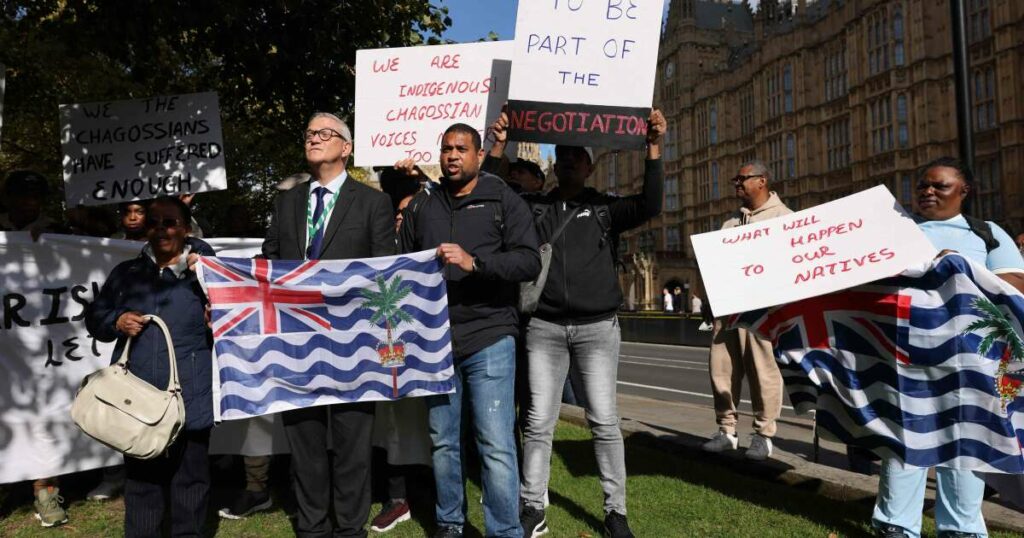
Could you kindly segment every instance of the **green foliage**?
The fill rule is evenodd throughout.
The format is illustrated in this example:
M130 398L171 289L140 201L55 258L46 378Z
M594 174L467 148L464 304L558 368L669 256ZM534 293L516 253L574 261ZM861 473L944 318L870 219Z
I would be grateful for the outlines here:
M400 309L399 303L411 293L411 287L402 285L404 280L399 276L395 276L392 280L390 286L381 273L374 278L379 290L375 292L365 288L359 290L366 300L361 307L372 310L373 314L369 321L373 324L378 324L383 321L386 325L390 323L389 330L402 322L410 322L414 319L406 312Z
M441 43L441 33L451 24L447 8L416 0L222 0L213 3L190 0L0 0L0 62L8 66L0 173L17 168L37 169L58 186L62 172L58 117L58 104L135 98L201 91L217 91L221 110L229 184L228 192L204 194L195 199L200 214L218 225L232 203L245 203L257 219L269 215L277 181L306 168L299 136L310 113L321 109L352 117L354 96L355 54L358 49Z
M997 341L1005 341L1010 348L1010 356L1016 360L1024 360L1024 341L1016 331L1009 319L995 304L984 297L980 297L973 302L973 307L983 313L983 318L975 321L965 328L964 333L980 333L987 330L978 347L978 353L985 356Z

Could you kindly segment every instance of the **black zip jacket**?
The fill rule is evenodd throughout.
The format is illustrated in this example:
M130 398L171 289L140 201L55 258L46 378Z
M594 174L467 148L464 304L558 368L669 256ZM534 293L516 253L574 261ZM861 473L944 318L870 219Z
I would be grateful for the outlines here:
M574 198L566 201L559 200L557 187L546 195L528 195L523 197L535 211L545 211L537 223L538 234L542 244L547 242L562 221L575 207L582 206L553 246L552 259L543 293L534 316L549 322L564 324L584 324L609 319L614 316L622 302L622 295L617 276L617 263L613 258L611 237L607 237L597 217L595 206L607 205L610 218L611 230L609 235L614 236L640 225L661 213L664 176L662 159L645 160L645 173L642 193L633 196L619 197L603 194L592 188L587 188Z
M489 346L505 335L517 335L518 315L515 307L517 283L535 279L541 270L537 236L527 204L499 178L482 172L473 191L465 197L454 198L449 195L444 179L440 188L418 193L403 212L404 218L399 234L400 250L405 253L437 248L442 243L456 243L476 259L478 270L468 273L453 265L446 266L445 272L454 356L460 358L471 355Z

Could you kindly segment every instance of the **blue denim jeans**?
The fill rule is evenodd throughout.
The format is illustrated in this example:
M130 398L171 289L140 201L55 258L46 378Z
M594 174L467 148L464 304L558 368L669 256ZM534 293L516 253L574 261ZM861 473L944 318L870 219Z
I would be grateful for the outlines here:
M922 514L928 470L921 468L903 467L899 460L892 458L885 458L882 463L879 484L879 491L872 518L875 524L883 523L902 527L911 538L919 538L922 520ZM939 532L954 531L976 534L981 537L988 537L981 511L985 484L974 472L940 467L936 469L937 490L935 510L936 527Z
M513 336L506 336L481 351L455 361L456 393L427 397L433 463L437 495L436 522L439 527L462 527L466 519L465 481L461 445L464 423L461 410L466 409L471 415L472 434L477 445L482 465L483 510L486 536L522 538L519 517L519 478L514 435L515 410L514 405L515 346Z
M578 377L572 385L584 389L575 396L581 399L593 437L595 454L604 497L604 511L626 515L626 474L624 448L617 410L617 376L620 336L620 328L617 318L580 325L561 325L534 318L529 323L526 334L530 401L524 432L523 481L521 494L525 503L535 508L542 508L544 495L548 487L553 437L560 411L564 384L567 375Z

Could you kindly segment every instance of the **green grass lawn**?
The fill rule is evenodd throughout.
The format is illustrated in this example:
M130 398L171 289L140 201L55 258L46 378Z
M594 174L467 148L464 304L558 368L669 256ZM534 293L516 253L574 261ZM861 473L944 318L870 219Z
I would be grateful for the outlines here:
M680 458L627 440L628 504L630 524L638 537L796 537L869 536L870 505L863 503L844 503L823 498L811 493L737 474L726 468L700 461ZM587 538L601 536L602 496L588 430L563 423L557 429L550 493L551 506L546 513L552 537ZM69 524L55 529L42 529L33 517L31 503L0 511L0 537L56 536L83 537L122 535L123 503L119 500L107 503L83 501L80 495L69 504ZM219 537L284 537L293 535L286 513L280 509L239 521L211 521ZM429 536L433 530L431 502L419 494L419 507L414 506L415 518L387 534L397 538ZM482 535L483 520L477 484L469 483L470 526L466 530L469 537ZM934 523L926 518L926 535L934 537ZM993 537L1008 537L1012 535L993 533ZM380 504L375 504L371 513L376 514Z

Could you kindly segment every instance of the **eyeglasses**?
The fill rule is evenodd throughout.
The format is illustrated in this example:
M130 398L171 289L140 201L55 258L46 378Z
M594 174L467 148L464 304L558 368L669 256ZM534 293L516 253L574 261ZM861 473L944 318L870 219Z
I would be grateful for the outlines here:
M181 224L181 219L168 217L164 218L151 217L146 219L146 225L150 228L170 228L179 227Z
M313 137L315 135L323 142L329 141L331 138L336 137L346 140L345 137L335 130L327 128L316 130L305 130L303 136L303 141L306 142L310 141Z
M738 175L732 178L731 181L734 185L738 185L744 182L749 179L760 177L764 177L764 174L751 174L749 175Z

